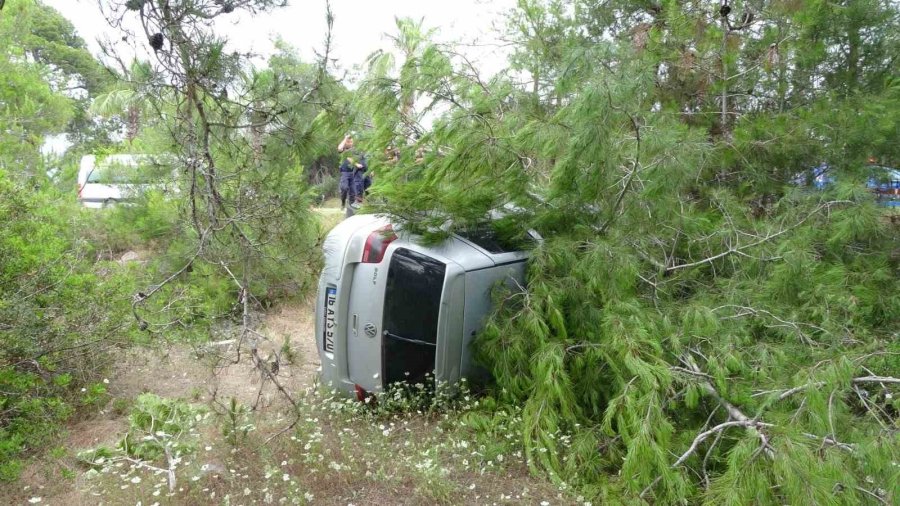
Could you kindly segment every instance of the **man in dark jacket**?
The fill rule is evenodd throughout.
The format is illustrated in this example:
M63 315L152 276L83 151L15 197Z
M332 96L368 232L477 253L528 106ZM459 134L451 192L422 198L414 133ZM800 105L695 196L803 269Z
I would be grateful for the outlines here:
M371 183L371 180L367 174L368 166L365 155L361 155L358 161L355 165L355 169L353 173L353 183L356 202L362 202L366 190Z
M361 198L362 178L362 172L359 176L359 184L357 181L357 172L361 170L364 172L367 168L365 158L361 155L358 160L353 151L354 140L348 133L338 146L339 153L350 152L351 156L344 157L340 166L340 183L339 187L341 199L341 208L344 209L348 201L351 203L355 202Z

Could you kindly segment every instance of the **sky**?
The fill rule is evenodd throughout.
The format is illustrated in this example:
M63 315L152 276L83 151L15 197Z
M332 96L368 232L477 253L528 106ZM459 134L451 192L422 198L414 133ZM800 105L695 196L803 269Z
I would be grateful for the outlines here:
M354 66L362 64L368 55L379 49L387 49L390 43L383 34L395 32L395 17L410 17L417 20L424 19L425 28L436 28L438 41L478 42L477 46L465 46L462 51L489 75L504 68L506 56L498 42L494 26L502 26L502 14L515 6L515 0L332 0L331 5L335 17L332 52L340 68L352 71ZM273 39L280 37L296 48L304 60L314 61L314 49L322 49L325 33L325 0L289 0L289 5L271 13L254 16L237 12L226 17L221 27L234 46L244 51L250 50L265 56L273 51ZM110 40L119 40L122 36L108 26L97 5L97 0L43 0L70 20L95 54L99 53L98 37L109 36Z

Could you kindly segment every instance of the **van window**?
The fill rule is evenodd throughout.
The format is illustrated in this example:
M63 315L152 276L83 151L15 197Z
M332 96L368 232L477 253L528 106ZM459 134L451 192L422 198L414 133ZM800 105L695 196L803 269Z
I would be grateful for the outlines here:
M412 384L423 381L426 375L433 372L435 365L435 356L440 306L446 268L445 264L429 256L400 247L393 254L388 271L384 298L382 367L385 385L405 380Z
M169 170L164 166L159 164L145 163L138 165L116 161L105 161L100 164L89 173L87 179L87 183L106 184L147 184L160 179L160 176L164 176Z

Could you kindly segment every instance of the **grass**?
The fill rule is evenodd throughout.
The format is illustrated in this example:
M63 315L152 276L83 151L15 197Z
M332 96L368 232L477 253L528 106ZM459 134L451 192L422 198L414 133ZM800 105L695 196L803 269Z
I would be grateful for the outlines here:
M62 476L67 469L70 477L42 491L25 490L4 499L14 505L45 493L48 503L75 491L84 501L114 504L295 504L465 504L574 503L568 493L547 481L530 475L518 441L488 431L480 435L466 421L474 413L486 413L480 399L462 397L439 409L401 412L375 409L357 402L314 390L303 395L300 418L293 430L268 443L268 436L289 424L291 417L279 412L258 412L248 415L254 427L238 440L228 440L230 418L227 412L206 415L185 433L183 443L194 450L183 453L176 465L176 489L169 493L164 457L146 463L155 469L122 459L109 458L92 469L63 452L47 458L46 472ZM508 418L515 424L517 414Z

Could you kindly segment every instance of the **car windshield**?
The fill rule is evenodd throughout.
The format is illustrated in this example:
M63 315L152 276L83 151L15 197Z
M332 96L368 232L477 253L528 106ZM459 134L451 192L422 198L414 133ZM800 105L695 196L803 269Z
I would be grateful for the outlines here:
M431 257L401 247L393 253L388 271L385 291L383 323L384 334L383 347L383 362L385 384L403 381L414 383L420 382L433 371L438 329L438 320L446 265Z

